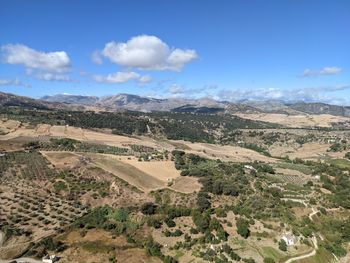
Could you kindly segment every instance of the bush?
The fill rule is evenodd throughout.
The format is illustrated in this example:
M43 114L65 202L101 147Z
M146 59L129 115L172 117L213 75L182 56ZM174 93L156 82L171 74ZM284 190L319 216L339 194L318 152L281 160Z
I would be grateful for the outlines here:
M345 154L345 158L350 159L350 152L348 152Z
M146 202L148 203L144 203L141 207L141 212L146 215L151 215L155 214L156 210L156 208L157 206L151 202Z
M281 239L279 242L279 249L282 251L287 251L287 245L285 241L286 240Z
M237 229L237 233L243 237L246 238L250 235L249 225L249 221L246 220L242 218L238 218L238 220L236 222Z

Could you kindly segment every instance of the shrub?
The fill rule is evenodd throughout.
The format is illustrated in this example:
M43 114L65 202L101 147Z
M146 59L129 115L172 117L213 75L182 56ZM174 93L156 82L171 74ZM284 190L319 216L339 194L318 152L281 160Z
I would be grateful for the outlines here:
M237 233L243 237L246 238L250 235L249 225L249 221L246 220L242 218L238 218L238 220L236 222L237 229Z
M156 210L156 208L157 206L151 202L146 202L148 203L144 203L141 207L141 212L146 215L151 215L155 214Z
M279 249L282 251L287 251L287 245L285 241L286 240L281 239L279 242Z

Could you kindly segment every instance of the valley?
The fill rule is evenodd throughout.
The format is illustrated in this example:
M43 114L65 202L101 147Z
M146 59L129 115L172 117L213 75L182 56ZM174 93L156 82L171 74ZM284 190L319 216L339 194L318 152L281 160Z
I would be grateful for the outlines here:
M240 114L236 117L229 114L150 112L98 112L7 107L1 108L0 163L0 223L1 231L0 262L17 258L41 259L45 254L56 254L61 262L182 262L344 262L348 260L350 216L349 173L350 130L332 124L347 121L347 117L311 115L298 122L293 117L288 125L288 118L265 115Z

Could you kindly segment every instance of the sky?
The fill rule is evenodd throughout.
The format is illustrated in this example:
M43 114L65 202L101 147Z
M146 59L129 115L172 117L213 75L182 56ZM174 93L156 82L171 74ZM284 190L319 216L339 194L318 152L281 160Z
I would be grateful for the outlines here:
M350 0L226 0L211 1L205 0L176 0L81 1L62 0L44 1L0 0L0 91L38 98L45 95L62 94L73 94L103 96L121 93L127 93L160 98L169 97L199 98L204 97L230 101L259 100L318 101L336 104L350 105Z

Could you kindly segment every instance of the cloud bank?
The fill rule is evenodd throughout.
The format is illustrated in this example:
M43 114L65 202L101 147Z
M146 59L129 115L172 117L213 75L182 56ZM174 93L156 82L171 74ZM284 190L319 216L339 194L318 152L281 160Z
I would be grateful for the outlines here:
M232 102L255 101L265 101L278 100L286 102L298 102L302 101L307 102L322 102L334 104L349 104L350 100L346 98L342 98L331 94L336 92L350 89L350 85L344 85L342 86L333 86L315 87L295 89L278 89L274 88L266 89L244 90L222 90L217 93L217 98L221 100L234 101Z

